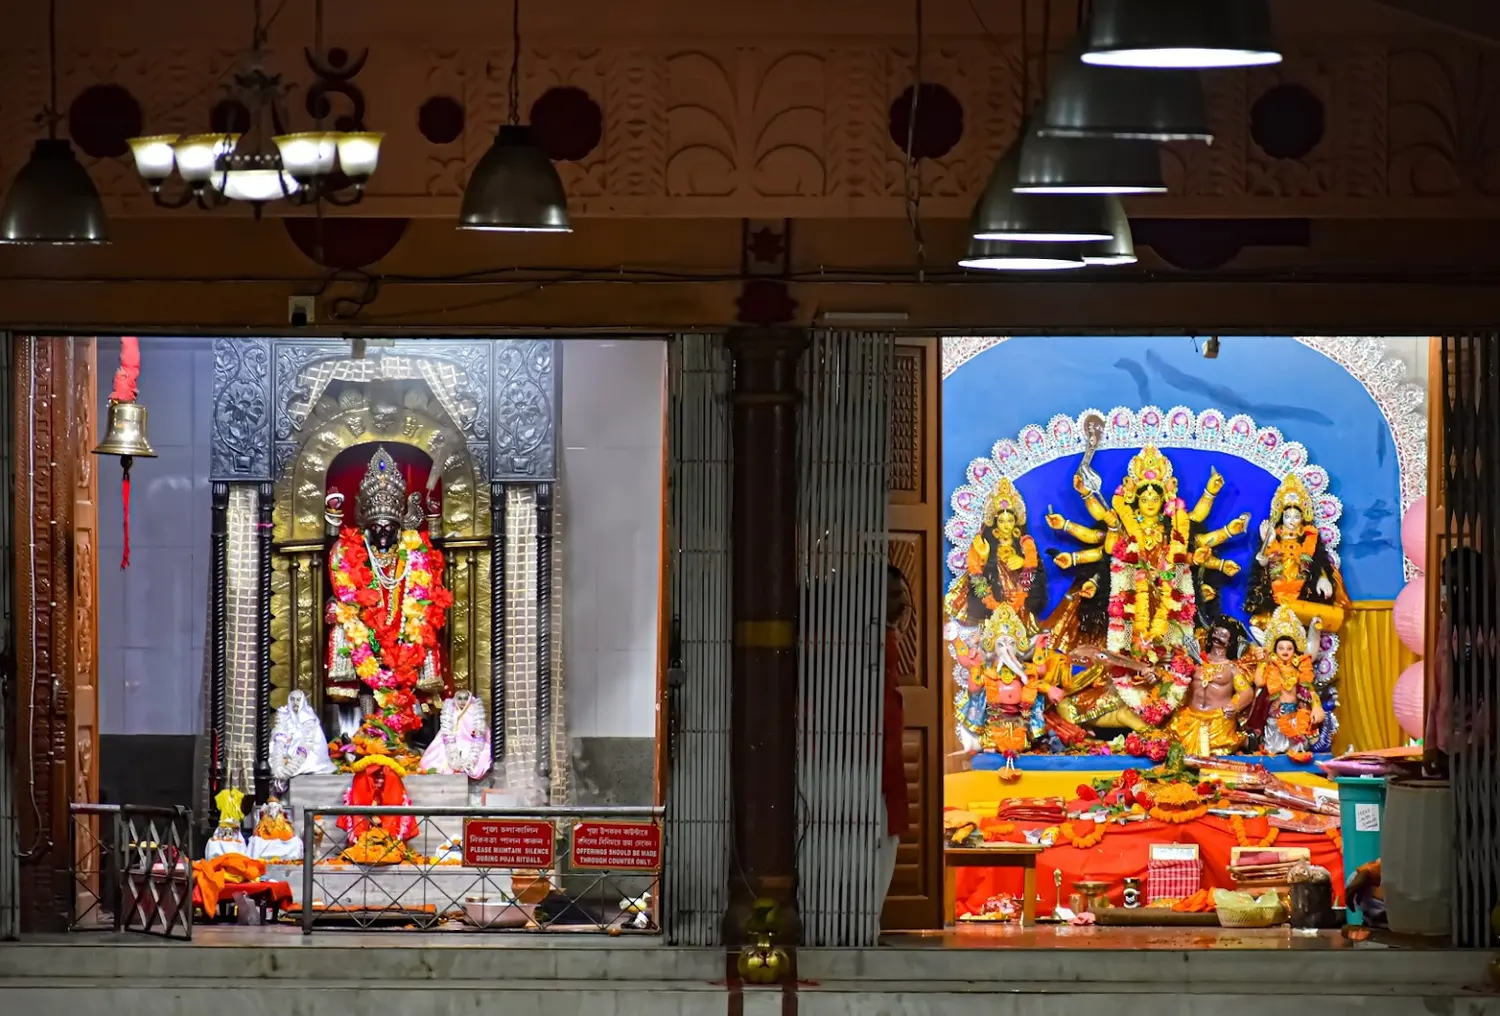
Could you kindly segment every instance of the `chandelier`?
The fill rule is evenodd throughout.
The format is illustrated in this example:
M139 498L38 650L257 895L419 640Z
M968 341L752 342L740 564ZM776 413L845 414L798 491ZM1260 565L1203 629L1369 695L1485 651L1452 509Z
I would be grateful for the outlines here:
M290 133L285 103L292 86L265 69L267 27L261 19L260 0L255 1L255 32L245 69L236 74L226 89L232 102L227 108L248 112L248 122L226 124L228 130L216 133L144 136L128 140L136 168L157 206L174 210L193 203L206 210L237 201L250 204L258 217L264 205L275 200L302 206L324 201L343 208L361 201L366 183L377 167L383 133L368 131L315 130ZM174 170L184 185L175 195L166 190ZM321 57L321 0L317 6L317 51ZM319 64L310 52L308 60L315 70Z

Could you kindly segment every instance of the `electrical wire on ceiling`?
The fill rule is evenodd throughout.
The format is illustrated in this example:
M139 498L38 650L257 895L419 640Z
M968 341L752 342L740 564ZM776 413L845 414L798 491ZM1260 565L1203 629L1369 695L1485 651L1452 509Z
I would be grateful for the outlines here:
M915 151L920 97L923 87L925 38L923 0L914 0L914 41L913 80L906 135L905 188L905 204L909 227L911 231L917 265L917 278L919 282L925 280L925 243L921 221L921 167Z

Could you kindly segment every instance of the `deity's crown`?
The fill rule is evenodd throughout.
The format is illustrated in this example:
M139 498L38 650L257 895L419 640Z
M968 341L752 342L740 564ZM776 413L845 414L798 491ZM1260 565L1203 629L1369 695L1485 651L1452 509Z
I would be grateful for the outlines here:
M985 519L992 522L1001 511L1013 513L1017 526L1026 525L1026 508L1023 500L1010 477L1001 475L985 504Z
M369 525L379 521L401 522L404 513L406 497L405 481L394 459L384 446L380 446L375 453L360 484L356 505L359 524Z
M1019 647L1028 640L1028 633L1025 625L1010 604L1002 602L982 624L980 643L983 652L993 652L1000 638L1005 637L1011 638Z
M1282 481L1273 498L1271 506L1271 518L1274 524L1280 524L1282 514L1286 508L1295 507L1301 511L1305 521L1309 521L1313 506L1311 495L1301 478L1294 472L1290 472Z
M1144 485L1151 484L1161 488L1166 499L1170 501L1176 497L1177 489L1177 480L1174 475L1170 461L1154 445L1145 445L1129 462L1127 478L1127 497L1133 498L1134 492Z
M1291 638L1298 654L1307 652L1306 632L1295 612L1290 606L1280 606L1275 610L1264 631L1265 646L1274 653L1276 644L1283 638Z

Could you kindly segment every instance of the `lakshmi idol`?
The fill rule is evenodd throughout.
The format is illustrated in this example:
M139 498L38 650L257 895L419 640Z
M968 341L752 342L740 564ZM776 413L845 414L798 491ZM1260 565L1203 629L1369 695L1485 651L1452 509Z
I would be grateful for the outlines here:
M1003 604L1008 605L1025 624L1033 624L1047 603L1046 575L1039 565L1037 548L1027 529L1027 507L1010 477L1001 477L985 504L982 526L967 551L965 572L954 579L944 600L949 617L972 626L980 625Z
M1083 482L1075 482L1090 515L1102 528L1083 527L1054 513L1047 516L1047 524L1090 546L1082 551L1056 554L1055 561L1062 569L1109 560L1106 648L1117 659L1129 658L1138 668L1116 667L1106 694L1094 694L1086 714L1060 709L1065 719L1092 726L1142 730L1162 727L1185 698L1197 669L1198 647L1195 640L1196 592L1194 566L1233 574L1233 563L1218 559L1215 549L1247 528L1250 516L1243 514L1221 529L1197 534L1194 528L1205 520L1225 480L1213 470L1203 493L1191 511L1178 496L1178 483L1169 460L1155 447L1147 445L1134 456L1107 509Z
M343 526L342 496L334 492L327 497L325 520L336 537L327 559L333 592L326 611L330 630L327 666L327 696L336 703L353 703L359 698L361 682L372 693L379 712L364 718L364 724L377 726L393 745L403 742L403 735L422 726L424 708L444 686L439 634L453 599L443 585L444 558L421 528L424 521L423 498L418 492L407 493L405 481L392 455L382 446L377 449L357 490L355 527Z

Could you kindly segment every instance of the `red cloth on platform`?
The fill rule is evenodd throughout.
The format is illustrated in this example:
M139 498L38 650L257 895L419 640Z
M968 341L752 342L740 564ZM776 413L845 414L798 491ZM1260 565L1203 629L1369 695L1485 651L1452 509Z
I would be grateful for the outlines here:
M909 793L902 756L902 744L904 736L904 701L899 685L899 645L896 633L888 629L885 639L883 747L881 778L882 792L886 810L888 836L901 836L907 831L909 823Z
M1203 867L1202 888L1235 888L1228 872L1232 849L1239 845L1228 819L1207 816L1184 825L1169 825L1150 820L1122 826L1111 824L1099 844L1082 851L1064 841L1038 854L1036 883L1040 900L1036 913L1051 913L1057 902L1052 871L1061 870L1063 903L1078 880L1108 881L1110 901L1121 906L1124 877L1147 879L1150 847L1154 843L1197 843ZM964 868L955 870L956 916L978 911L990 897L1000 892L1018 896L1022 893L1022 871L1014 868ZM1279 831L1274 847L1308 847L1312 862L1330 870L1336 902L1342 899L1344 880L1342 856L1332 837L1294 832ZM1264 819L1245 819L1245 837L1256 844L1266 836L1270 827ZM1024 839L1019 824L1016 832L998 839L1016 841Z

